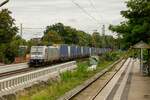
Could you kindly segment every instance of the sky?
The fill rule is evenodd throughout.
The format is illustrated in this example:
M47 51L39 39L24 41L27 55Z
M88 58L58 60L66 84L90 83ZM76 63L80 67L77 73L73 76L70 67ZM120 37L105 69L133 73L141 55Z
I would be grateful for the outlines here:
M95 30L98 30L98 32L101 32L102 25L104 24L106 25L106 34L111 35L113 35L107 28L110 24L118 24L125 19L120 15L120 11L126 9L126 6L124 2L126 0L10 0L10 2L1 8L8 8L11 12L12 10L12 17L17 21L15 22L18 27L22 22L23 26L23 38L28 39L36 37L41 37L43 34L44 29L46 26L54 24L60 22L64 24L64 25L68 25L77 29L82 30L86 32L91 33ZM27 29L29 28L41 28L39 29ZM74 1L75 3L71 2ZM74 4L76 3L77 5Z

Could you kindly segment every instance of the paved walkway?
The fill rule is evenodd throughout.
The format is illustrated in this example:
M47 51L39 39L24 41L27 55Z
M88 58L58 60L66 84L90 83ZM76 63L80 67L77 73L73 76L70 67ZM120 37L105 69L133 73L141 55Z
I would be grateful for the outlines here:
M140 72L140 64L139 60L135 60L131 59L129 63L129 58L126 63L124 65L120 70L106 86L95 99L96 100L150 100L150 77L143 76Z
M140 74L140 70L139 67L140 69L139 64L140 66L139 62L136 62L133 67L131 76L132 76L129 90L128 99L129 100L150 100L150 77L147 77Z

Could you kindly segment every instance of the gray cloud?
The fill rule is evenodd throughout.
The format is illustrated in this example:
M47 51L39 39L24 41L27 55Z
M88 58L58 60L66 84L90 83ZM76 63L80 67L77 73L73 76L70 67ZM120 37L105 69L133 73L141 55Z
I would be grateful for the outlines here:
M70 1L72 0L10 0L10 2L5 6L3 7L7 7L12 11L12 15L16 20L16 24L18 25L21 23L23 23L24 27L45 27L48 25L55 24L53 23L61 22L67 25L71 25L71 26L85 31L90 33L91 32L99 27L103 24L106 24L107 26L110 24L116 24L120 22L123 18L120 15L120 11L126 9L124 2L124 0L92 0L96 10L92 7L89 1L90 0L73 0L76 2L80 4L80 6L81 6L93 16L100 21L101 25L100 25L95 21L93 20L88 16L79 8ZM33 33L41 33L40 35L40 37L43 31L44 30L24 30L24 36L25 38L34 37ZM101 28L97 29L100 31ZM111 33L109 32L108 32L109 34Z

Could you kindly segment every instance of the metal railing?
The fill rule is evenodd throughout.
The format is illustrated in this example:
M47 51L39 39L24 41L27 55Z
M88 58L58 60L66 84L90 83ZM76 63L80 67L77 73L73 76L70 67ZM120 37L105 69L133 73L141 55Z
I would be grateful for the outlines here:
M77 67L76 65L76 61L71 61L73 62L70 62L62 64L49 67L41 69L34 71L19 75L10 77L5 79L0 80L0 96L8 94L13 93L18 90L23 89L23 88L28 87L34 84L39 81L43 81L47 80L54 75L57 74L61 73L67 70L71 70L76 68Z

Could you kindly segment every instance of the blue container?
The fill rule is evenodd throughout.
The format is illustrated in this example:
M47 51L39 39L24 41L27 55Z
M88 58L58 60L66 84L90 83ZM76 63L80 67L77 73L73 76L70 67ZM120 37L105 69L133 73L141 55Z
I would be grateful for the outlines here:
M82 57L82 54L81 47L78 46L77 49L77 57Z
M68 53L69 49L68 51L68 45L64 44L60 45L60 49L59 47L60 53L60 59L63 60L67 60L69 57L69 51Z
M89 47L86 47L86 56L89 56Z
M96 48L96 54L99 55L99 48Z
M83 57L84 56L83 49L85 47L80 47L81 49L81 57Z
M91 50L91 55L95 55L94 54L95 50L94 52L94 47L92 47Z
M83 57L87 56L86 55L86 47L83 47Z
M83 54L84 58L85 56L89 56L90 51L89 47L83 47Z
M77 46L73 45L71 46L70 47L70 57L72 58L76 58L77 56Z
M90 47L88 47L88 50L87 55L90 56Z
M102 53L101 48L99 48L99 55L103 54Z
M102 54L104 54L105 50L106 49L102 48Z

